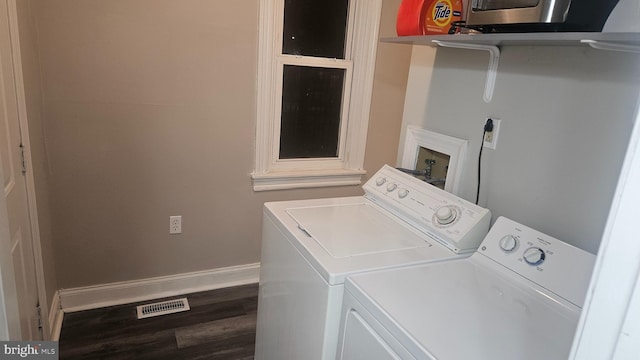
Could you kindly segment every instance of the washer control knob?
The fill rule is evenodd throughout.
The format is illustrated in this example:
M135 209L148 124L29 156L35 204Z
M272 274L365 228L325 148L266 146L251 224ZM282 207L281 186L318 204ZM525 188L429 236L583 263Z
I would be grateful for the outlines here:
M532 247L524 251L523 257L526 263L535 266L539 265L543 263L546 257L545 252L541 249L536 247Z
M499 245L502 250L506 252L513 252L518 246L518 240L512 235L507 235L503 237L499 240Z
M386 178L382 177L378 177L376 180L376 184L377 186L381 186L386 182Z
M398 191L398 195L401 199L406 197L409 193L409 190L403 188Z
M397 184L393 183L389 183L386 188L388 192L392 192L392 191L396 190L397 186Z
M443 206L438 209L437 210L435 214L436 220L439 223L437 224L446 225L451 223L456 219L457 215L455 211L455 210L448 206Z

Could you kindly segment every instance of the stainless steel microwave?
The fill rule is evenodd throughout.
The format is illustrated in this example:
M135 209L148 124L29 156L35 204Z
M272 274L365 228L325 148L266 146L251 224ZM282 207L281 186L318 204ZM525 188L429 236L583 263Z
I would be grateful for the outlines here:
M466 26L486 32L524 32L547 31L601 31L603 26L618 0L474 0L470 0L470 5L466 20Z

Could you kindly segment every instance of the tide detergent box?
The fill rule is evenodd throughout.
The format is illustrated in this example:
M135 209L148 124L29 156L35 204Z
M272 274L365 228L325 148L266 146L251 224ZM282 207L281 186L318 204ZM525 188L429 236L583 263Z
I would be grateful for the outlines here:
M399 8L398 13L396 26L397 36L425 35L432 35L447 34L453 22L461 21L462 17L462 0L403 0Z

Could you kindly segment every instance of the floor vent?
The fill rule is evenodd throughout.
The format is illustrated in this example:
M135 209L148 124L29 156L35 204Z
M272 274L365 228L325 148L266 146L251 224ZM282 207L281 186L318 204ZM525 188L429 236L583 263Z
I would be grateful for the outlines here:
M190 309L187 298L181 298L172 300L137 306L137 315L138 319L140 319L157 316L191 310Z

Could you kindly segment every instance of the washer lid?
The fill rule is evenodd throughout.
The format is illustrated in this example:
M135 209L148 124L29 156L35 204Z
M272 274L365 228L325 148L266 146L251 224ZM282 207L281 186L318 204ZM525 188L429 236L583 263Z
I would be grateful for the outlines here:
M299 228L304 231L310 236L328 253L335 258L341 258L432 246L425 239L410 229L408 225L399 226L398 221L389 216L384 214L374 206L366 203L290 208L285 211L297 222Z

